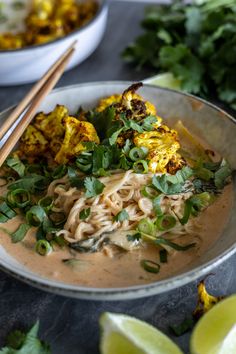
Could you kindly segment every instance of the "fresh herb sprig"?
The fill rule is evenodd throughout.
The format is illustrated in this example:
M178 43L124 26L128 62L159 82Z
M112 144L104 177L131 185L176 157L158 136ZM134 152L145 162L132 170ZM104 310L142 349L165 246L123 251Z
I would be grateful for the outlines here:
M236 12L235 1L229 0L212 0L194 1L190 4L186 4L184 0L173 0L171 4L150 6L146 10L145 16L142 22L144 33L125 49L123 53L123 57L127 62L136 64L138 68L145 66L150 68L153 72L170 72L180 81L181 89L185 91L205 97L219 96L217 97L228 104L236 110L236 82L235 77L236 55L235 51L236 45Z
M36 322L34 326L30 329L28 333L22 332L24 331L17 330L10 332L7 338L7 342L5 347L0 350L0 354L51 354L51 350L49 345L38 338L39 322Z

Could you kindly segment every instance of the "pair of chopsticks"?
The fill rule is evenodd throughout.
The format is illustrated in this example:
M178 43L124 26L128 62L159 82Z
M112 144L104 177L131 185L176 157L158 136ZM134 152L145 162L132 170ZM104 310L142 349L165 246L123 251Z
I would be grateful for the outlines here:
M10 135L0 150L0 168L13 148L19 140L25 130L32 120L35 114L38 107L44 98L52 89L60 78L64 71L66 66L75 50L75 46L76 42L73 42L63 54L59 58L49 69L45 74L32 88L18 105L13 111L4 123L0 130L0 141L8 131L24 112L23 116L18 123L14 128Z

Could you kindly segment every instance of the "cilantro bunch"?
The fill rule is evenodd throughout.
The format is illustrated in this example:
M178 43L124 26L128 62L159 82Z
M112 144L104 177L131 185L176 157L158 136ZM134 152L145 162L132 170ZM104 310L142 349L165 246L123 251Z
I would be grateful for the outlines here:
M181 90L209 98L216 97L230 105L232 108L236 109L236 81L235 77L236 57L236 5L235 1L229 0L196 0L191 4L186 5L183 0L173 0L172 4L151 6L146 9L145 17L142 23L145 32L124 50L123 57L127 62L135 63L139 69L143 66L150 67L153 71L164 72L169 71L181 82Z

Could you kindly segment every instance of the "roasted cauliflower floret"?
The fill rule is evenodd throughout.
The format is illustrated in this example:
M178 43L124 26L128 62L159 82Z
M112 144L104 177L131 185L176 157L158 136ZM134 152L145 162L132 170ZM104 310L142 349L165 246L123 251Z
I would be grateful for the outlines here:
M49 139L53 139L55 137L62 137L64 134L65 129L62 123L62 120L69 115L68 110L65 106L61 105L57 105L53 111L47 114L41 112L36 115L34 124L36 128L40 130L44 135L45 137Z
M140 83L136 83L138 84L131 85L128 89L124 91L122 95L113 95L106 98L100 100L98 105L96 109L99 112L101 112L113 104L116 108L117 113L118 117L121 112L125 112L131 118L138 120L150 115L156 116L156 109L154 105L150 102L145 100L139 95L135 91L143 85ZM161 118L157 116L158 123L155 126L159 126L161 122Z
M34 124L37 129L40 130L45 137L50 143L50 149L52 153L56 155L56 154L59 150L64 136L65 130L64 125L63 127L62 120L66 117L68 117L68 110L65 106L61 105L57 105L53 111L47 114L43 113L42 112L36 115Z
M107 108L108 107L115 104L120 103L122 95L118 95L118 94L116 95L112 95L108 97L104 98L100 100L97 107L96 106L96 111L101 112Z
M91 142L100 143L99 138L93 125L89 122L79 121L78 119L69 116L63 119L63 122L65 130L65 135L60 149L55 157L55 161L60 164L64 164L68 162L71 158L77 155L85 149L83 142Z
M20 154L22 154L30 157L34 157L39 156L43 154L47 151L48 146L48 142L40 131L32 125L29 125L28 127L21 138L20 143L19 150Z
M168 128L168 127L163 125L158 129L153 131L137 134L134 137L133 141L135 145L139 147L143 146L149 149L149 154L148 152L147 160L149 160L149 170L153 173L158 173L156 172L164 173L168 170L166 170L167 165L170 161L173 158L177 159L178 157L177 152L180 147L180 145L177 139L177 132Z

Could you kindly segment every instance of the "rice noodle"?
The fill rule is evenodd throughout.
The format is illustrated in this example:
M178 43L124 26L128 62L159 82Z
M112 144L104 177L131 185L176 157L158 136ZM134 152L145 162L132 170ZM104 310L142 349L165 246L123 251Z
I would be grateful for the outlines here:
M141 219L148 217L154 221L156 217L153 210L151 200L143 196L141 192L144 186L148 185L151 181L153 174L136 174L131 170L124 172L115 171L117 172L109 176L98 178L105 186L102 194L92 198L85 198L85 191L70 187L66 178L55 181L49 186L48 194L55 196L55 208L59 211L63 211L68 217L63 229L57 233L63 236L70 243L87 239L92 237L96 239L100 239L104 233L120 230L123 231L134 230ZM184 201L192 195L190 187L188 192L176 195L169 195L163 197L161 205L163 212L175 216L181 217L183 213ZM177 222L176 227L170 231L174 236L185 234L190 226L191 222L184 226ZM129 219L121 222L114 220L114 216L124 208L129 215ZM80 212L90 207L90 214L86 220L80 220Z

